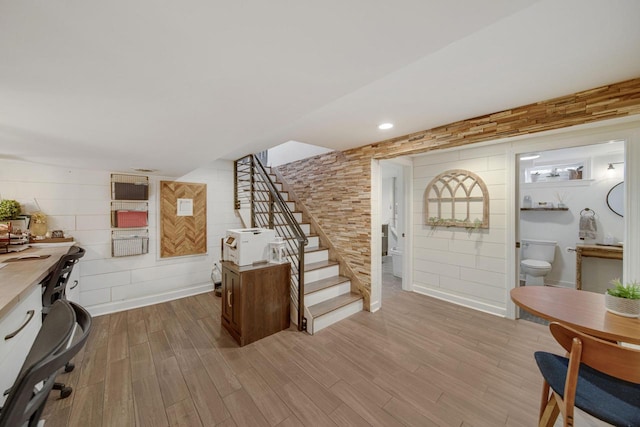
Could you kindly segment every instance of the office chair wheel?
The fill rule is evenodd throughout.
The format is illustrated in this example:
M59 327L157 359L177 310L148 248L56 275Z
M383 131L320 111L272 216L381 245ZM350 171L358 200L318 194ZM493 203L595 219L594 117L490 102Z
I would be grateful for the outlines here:
M66 398L70 396L72 392L72 387L64 385L63 383L55 382L52 388L54 390L59 390L60 392L60 398L62 399Z
M60 399L64 399L68 397L72 394L72 390L73 391L71 387L65 386L60 391Z
M64 371L68 373L73 371L75 367L74 363L70 362L69 362L65 365L64 370Z

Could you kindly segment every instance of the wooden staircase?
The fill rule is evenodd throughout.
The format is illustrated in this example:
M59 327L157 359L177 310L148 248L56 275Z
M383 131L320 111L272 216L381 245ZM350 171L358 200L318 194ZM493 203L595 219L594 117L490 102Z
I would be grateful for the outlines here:
M296 202L289 199L289 193L282 191L282 185L274 174L269 174L271 179L293 213L296 220L308 238L308 244L305 248L304 263L304 302L305 316L307 320L307 332L313 334L330 325L346 318L353 314L363 310L363 297L358 293L352 292L350 279L339 274L339 263L329 259L329 250L323 246L318 235L314 233L309 223L304 222L302 212L296 210Z

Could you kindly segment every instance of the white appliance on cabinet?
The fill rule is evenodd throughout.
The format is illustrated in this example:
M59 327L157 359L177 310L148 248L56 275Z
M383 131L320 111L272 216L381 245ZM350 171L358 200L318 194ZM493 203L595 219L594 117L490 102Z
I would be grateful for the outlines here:
M269 243L275 241L275 230L262 228L249 228L245 229L231 229L227 230L226 235L223 241L223 260L233 262L239 266L244 266L262 262L267 262L269 259Z

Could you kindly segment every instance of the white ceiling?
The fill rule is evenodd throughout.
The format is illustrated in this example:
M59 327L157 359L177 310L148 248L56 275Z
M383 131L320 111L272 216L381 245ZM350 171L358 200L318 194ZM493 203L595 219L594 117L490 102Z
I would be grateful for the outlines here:
M354 147L488 113L640 76L640 1L634 0L333 0L313 1L289 0L201 1L116 0L99 2L82 0L0 0L0 158L117 171L145 168L157 169L160 175L179 176L219 158L232 159L292 140L338 149ZM387 120L396 124L391 131L379 131L376 125Z

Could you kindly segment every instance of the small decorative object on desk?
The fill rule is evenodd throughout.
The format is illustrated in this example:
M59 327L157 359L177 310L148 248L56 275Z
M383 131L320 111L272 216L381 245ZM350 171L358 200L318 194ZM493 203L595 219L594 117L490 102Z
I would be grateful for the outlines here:
M61 230L53 230L51 233L51 237L54 238L64 238L64 232Z
M272 263L282 263L287 261L286 256L286 252L285 243L282 237L275 237L276 241L269 243L270 249L270 254L269 261Z
M611 281L615 288L608 289L605 295L605 306L608 312L621 316L635 318L640 317L640 284L634 281L634 282L623 285L619 278Z
M38 211L31 214L31 223L30 227L31 233L35 238L39 240L44 239L47 232L47 219L46 215L42 212Z

